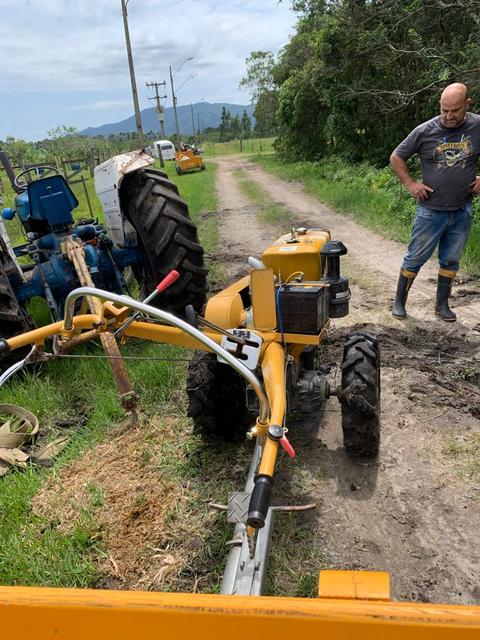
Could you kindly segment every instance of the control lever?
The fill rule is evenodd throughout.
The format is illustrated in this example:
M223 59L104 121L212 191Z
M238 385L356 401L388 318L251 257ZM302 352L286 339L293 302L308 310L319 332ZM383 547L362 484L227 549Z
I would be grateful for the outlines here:
M143 300L143 303L147 304L150 302L179 279L180 275L178 271L172 270L165 277L155 288L153 292ZM141 314L141 312L137 311L124 323L114 332L114 336L120 335L121 336L131 323L135 321Z

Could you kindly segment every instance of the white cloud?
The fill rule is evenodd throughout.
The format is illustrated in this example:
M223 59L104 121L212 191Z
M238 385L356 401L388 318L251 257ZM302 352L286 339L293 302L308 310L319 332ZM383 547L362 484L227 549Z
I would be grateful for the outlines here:
M129 105L133 104L132 103L131 99L121 99L117 100L104 100L70 106L66 108L67 111L90 110L101 110L110 109L114 107L119 107Z
M11 60L13 64L3 65L0 86L1 91L68 90L97 90L101 87L117 89L129 82L120 0L77 0L73 3L62 0L7 0L0 5L0 60ZM277 0L222 2L215 0L182 0L166 3L162 0L132 0L129 4L129 21L136 71L138 78L166 76L169 64L174 65L189 55L196 58L188 70L198 70L203 79L216 71L233 73L232 82L236 83L244 67L244 61L252 49L277 49L287 41L293 18L285 3L278 5Z
M71 123L80 128L131 115L131 94L120 0L0 0L0 59L3 63L0 78L0 92L20 102L22 94L52 94L52 109L43 114L43 121L62 110L75 115L76 121ZM237 88L245 72L245 60L253 50L263 49L277 52L288 40L294 28L295 17L289 9L290 1L264 0L130 0L128 4L129 22L138 91L142 108L149 106L146 82L166 80L167 106L171 100L168 72L169 64L175 69L186 57L194 56L193 60L185 64L175 79L175 85L179 87L189 74L195 74L178 93L179 104L203 100L248 103L249 96ZM10 120L4 125L8 131L17 131L21 125L15 112L6 113L7 107L0 104L0 120ZM35 129L40 127L40 114L35 113L35 105L22 104L23 119L36 119ZM54 116L57 122L70 121L60 113ZM102 119L92 122L94 112L100 113Z

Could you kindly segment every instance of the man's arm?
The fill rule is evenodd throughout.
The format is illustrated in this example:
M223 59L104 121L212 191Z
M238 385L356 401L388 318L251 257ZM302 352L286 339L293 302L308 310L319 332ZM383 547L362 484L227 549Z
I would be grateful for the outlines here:
M432 188L422 182L418 182L414 181L409 172L408 167L405 161L393 152L390 157L390 164L393 170L399 179L414 198L421 201L425 201L429 198L429 193L433 192Z

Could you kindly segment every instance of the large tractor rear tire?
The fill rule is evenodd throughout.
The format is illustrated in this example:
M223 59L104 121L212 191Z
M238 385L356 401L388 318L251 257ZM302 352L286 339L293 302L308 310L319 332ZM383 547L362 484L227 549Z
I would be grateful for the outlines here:
M247 409L246 398L246 389L244 380L231 366L218 362L214 353L196 352L189 364L187 382L188 408L187 415L193 419L194 427L194 433L199 433L205 440L221 440L227 442L239 442L244 440L248 426L254 422L254 415Z
M3 254L0 251L0 338L7 339L28 331L35 327L34 323L30 316L24 311L18 302L7 275ZM27 349L16 350L6 357L2 359L0 366L0 370L4 370L8 365L20 359L26 355Z
M344 351L342 367L342 394L340 398L342 409L342 425L345 449L350 456L361 457L374 457L378 454L380 438L380 356L378 340L371 336L359 333L350 334L344 347Z
M137 231L139 242L145 254L145 265L137 277L140 281L145 295L149 293L173 268L181 273L178 281L158 297L154 304L177 315L183 315L186 306L192 304L197 311L201 312L206 300L207 286L206 278L208 271L204 266L203 249L198 241L197 230L189 215L187 204L179 195L176 185L170 181L165 173L152 169L143 169L126 176L121 188L121 198L123 211Z

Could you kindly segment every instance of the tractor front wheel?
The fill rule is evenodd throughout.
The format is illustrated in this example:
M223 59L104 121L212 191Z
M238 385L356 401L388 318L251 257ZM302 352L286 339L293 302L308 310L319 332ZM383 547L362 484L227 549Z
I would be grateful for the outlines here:
M163 292L153 304L178 315L183 315L186 306L192 304L197 312L201 312L206 299L207 285L206 278L208 271L204 266L203 249L199 243L196 226L191 220L186 202L179 196L177 186L170 181L165 173L152 169L142 169L126 175L121 187L121 196L122 208L128 219L137 231L139 245L145 255L143 268L135 268L135 275L140 281L144 294L150 293L161 280L174 268L181 274L176 283Z
M196 352L189 364L187 382L188 408L187 416L193 418L194 428L194 433L199 433L205 440L220 440L228 442L239 442L243 440L249 425L254 422L253 413L248 410L246 400L246 389L244 380L231 366L218 362L216 355L212 353Z
M365 457L374 457L378 454L380 438L380 354L378 340L370 335L355 333L348 337L344 350L342 368L342 380L340 401L342 406L342 425L345 450L350 456Z

